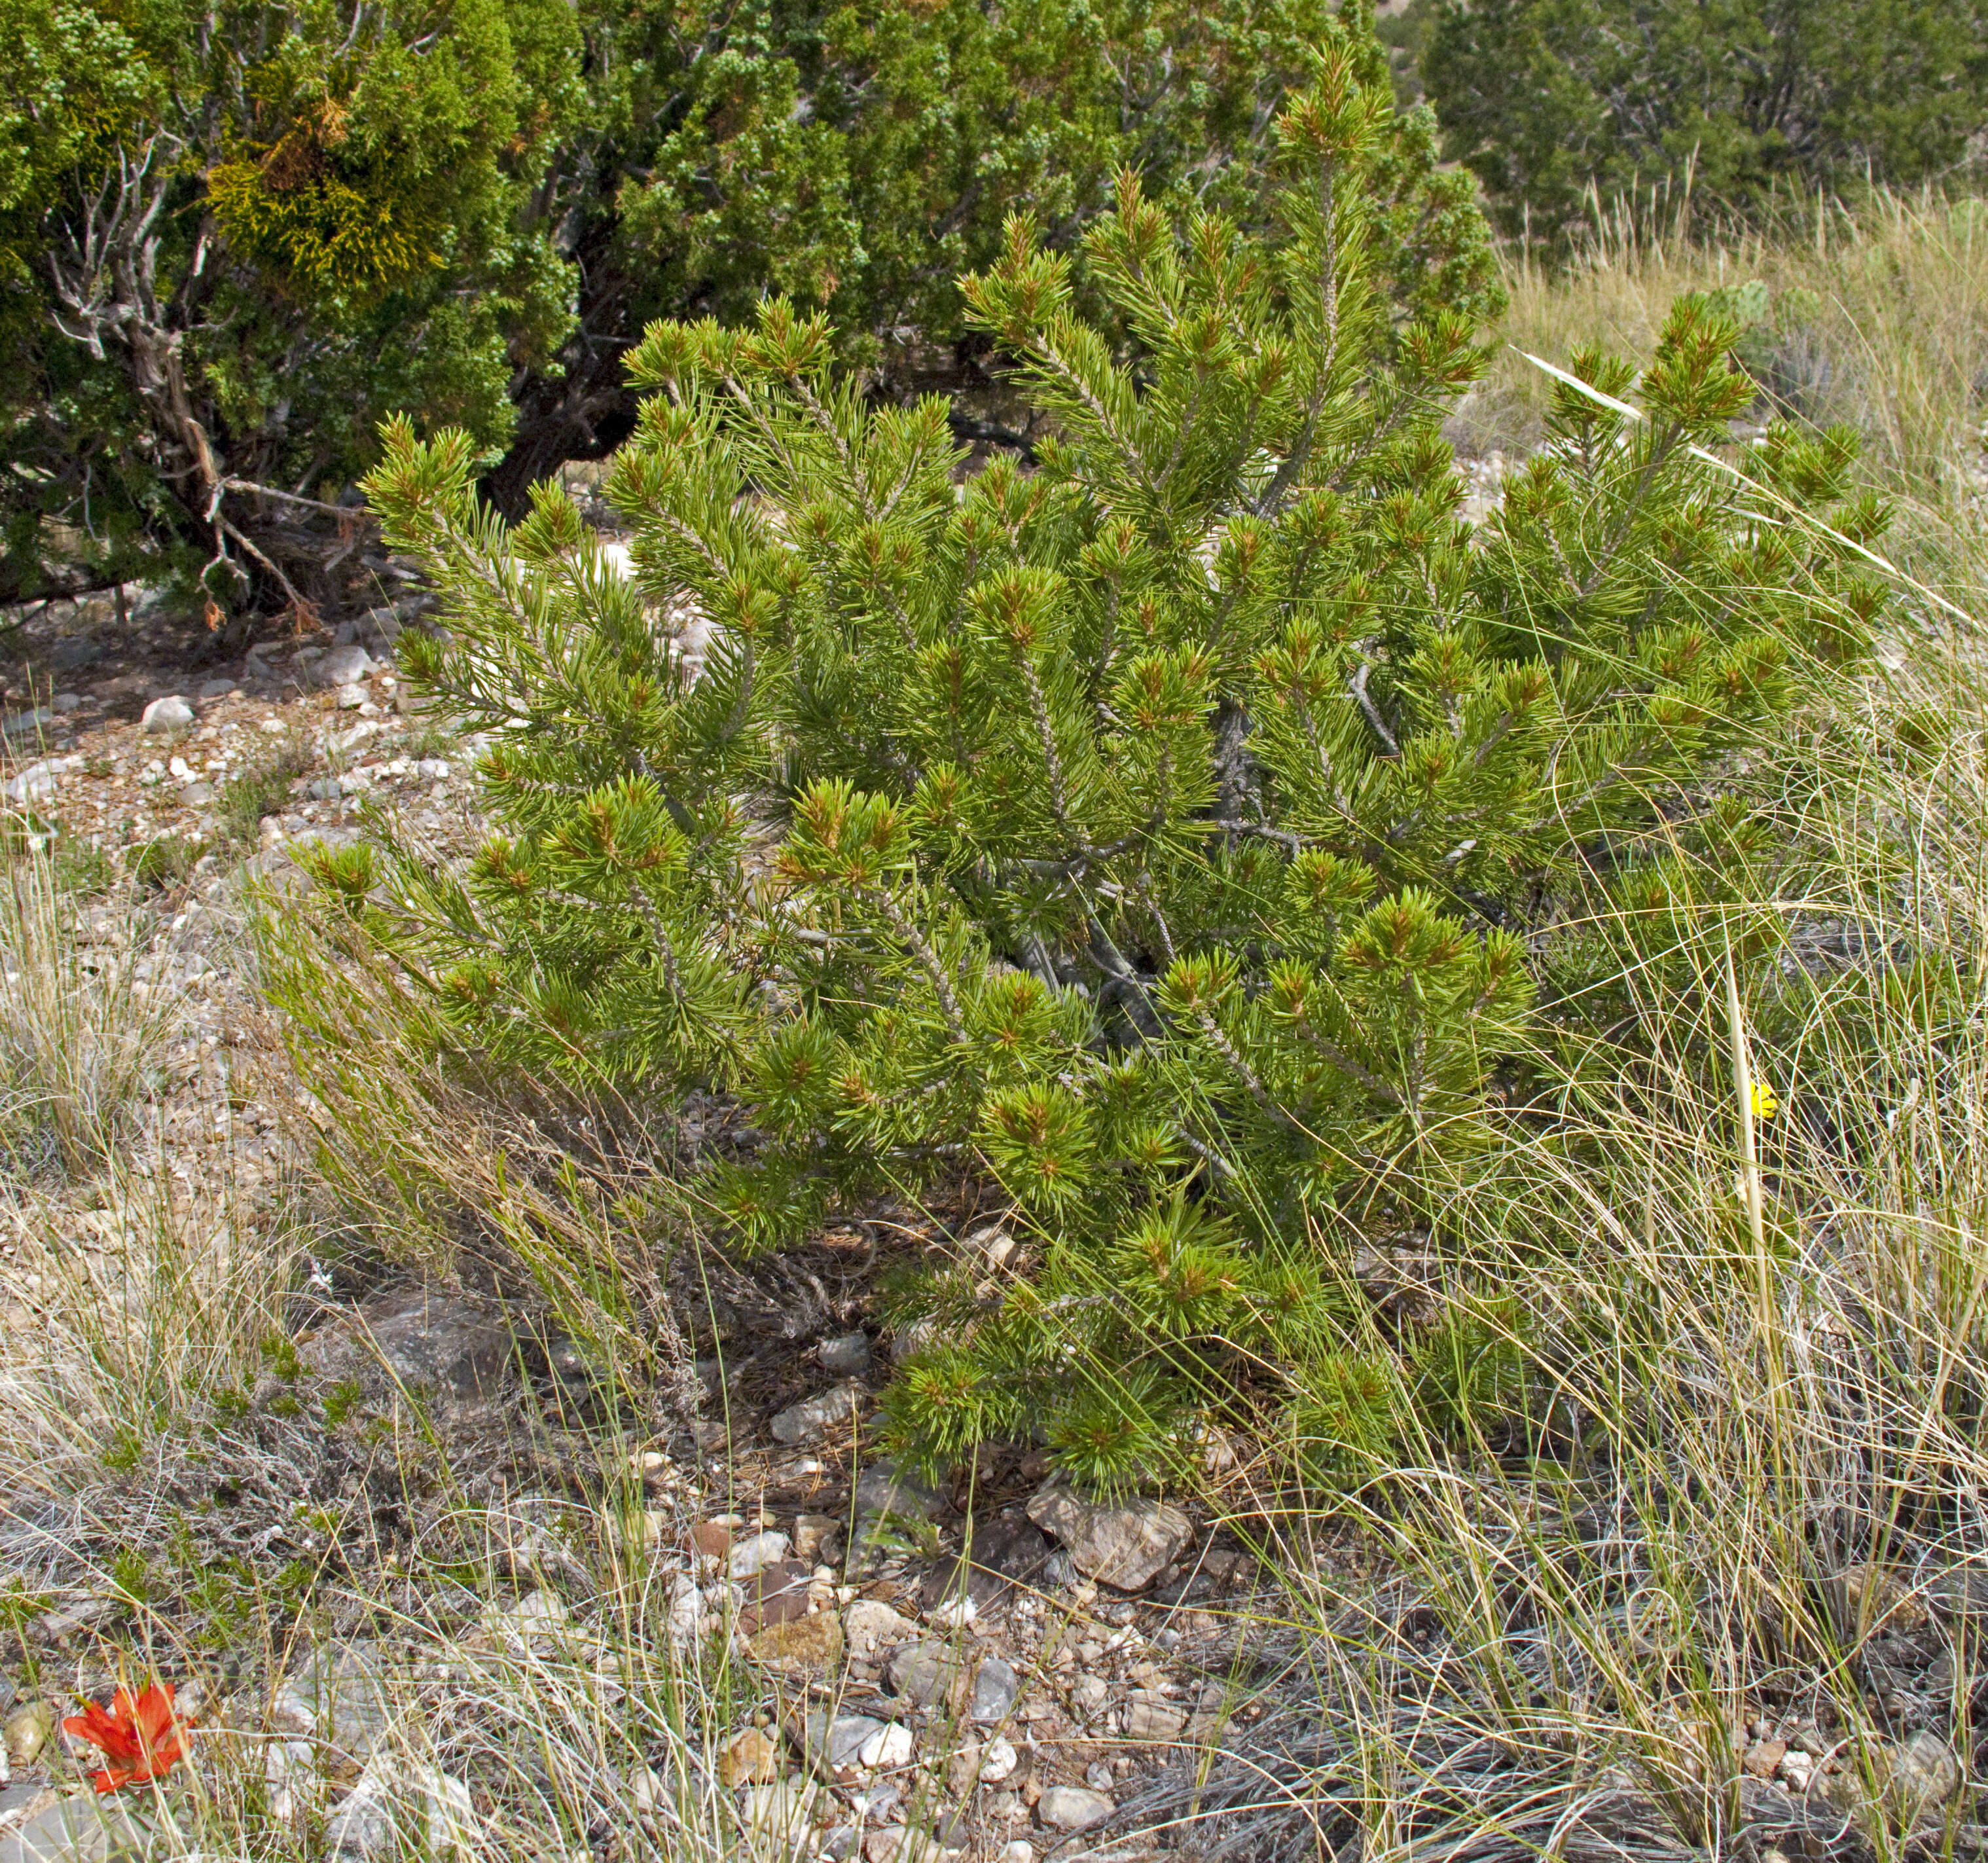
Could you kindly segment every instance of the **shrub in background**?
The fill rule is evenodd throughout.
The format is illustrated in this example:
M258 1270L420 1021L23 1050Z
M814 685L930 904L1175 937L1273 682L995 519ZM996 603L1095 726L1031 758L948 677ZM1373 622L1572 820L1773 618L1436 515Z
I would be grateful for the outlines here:
M572 457L600 457L634 425L624 362L645 321L658 315L745 316L769 289L832 313L847 356L922 357L921 370L960 378L958 273L990 260L1009 211L1030 211L1068 248L1128 164L1166 201L1259 211L1269 125L1331 14L1327 0L1148 0L664 7L651 0L456 0L438 12L392 1L359 15L320 0L232 0L215 11L172 0L0 0L0 331L9 360L0 436L14 470L0 476L0 599L176 573L246 622L303 600L323 611L371 592L343 492L377 458L376 424L390 409L472 434L499 508L521 516L530 484Z
M455 0L446 8L235 0L215 8L162 0L113 6L79 0L7 0L0 16L0 340L8 358L0 434L11 470L0 476L0 600L140 576L196 578L221 610L251 615L300 600L328 606L354 568L356 510L337 508L389 409L461 424L486 449L509 440L512 372L558 342L569 320L567 268L527 211L546 142L566 133L582 100L572 13L556 0Z
M1880 183L1909 185L1951 177L1980 157L1979 138L1988 123L1988 8L1981 0L1828 0L1799 5L1759 0L1714 7L1673 0L1439 0L1422 56L1422 79L1442 123L1445 157L1466 164L1483 181L1501 231L1557 244L1623 198L1642 211L1657 191L1673 212L1690 186L1712 206L1752 216L1773 201Z
M797 1242L833 1205L965 1172L992 1175L1031 1221L1032 1244L1007 1266L928 1277L908 1303L939 1322L887 1400L902 1445L934 1462L1039 1429L1073 1474L1107 1485L1150 1467L1195 1412L1267 1398L1311 1442L1364 1441L1407 1383L1463 1402L1437 1351L1393 1366L1344 1324L1337 1291L1354 1237L1401 1232L1484 1168L1543 1029L1582 1029L1592 963L1621 961L1566 925L1601 895L1668 928L1764 830L1720 794L1730 756L1800 698L1815 665L1854 651L1875 599L1844 547L1783 517L1838 496L1848 448L1776 431L1746 456L1765 500L1707 457L1753 391L1727 358L1737 327L1695 299L1678 310L1644 378L1591 355L1580 370L1607 397L1639 394L1643 420L1564 388L1550 448L1510 482L1503 516L1473 536L1439 423L1483 361L1470 326L1401 253L1440 224L1461 276L1484 263L1484 238L1402 130L1371 40L1329 32L1317 81L1280 120L1275 221L1254 237L1209 214L1174 223L1130 177L1084 246L1104 323L1079 309L1071 263L1018 221L964 298L1050 430L1034 473L1002 458L962 483L943 402L878 409L837 366L827 323L774 300L749 327L658 323L631 360L647 400L610 489L634 526L639 590L611 576L577 510L549 485L513 530L476 501L472 441L394 428L368 489L396 546L421 556L444 596L449 632L414 660L419 683L495 739L480 769L500 832L460 875L399 857L372 907L373 871L347 875L347 894L486 1058L651 1098L712 1086L737 1097L752 1133L695 1179L711 1234L745 1249ZM685 681L649 604L687 596L721 631L702 678Z

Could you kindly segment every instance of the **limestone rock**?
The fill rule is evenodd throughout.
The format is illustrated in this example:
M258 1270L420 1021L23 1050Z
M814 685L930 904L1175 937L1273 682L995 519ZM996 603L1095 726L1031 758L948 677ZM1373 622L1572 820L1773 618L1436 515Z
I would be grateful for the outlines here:
M1088 1829L1110 1818L1117 1810L1114 1800L1103 1792L1082 1787L1058 1786L1045 1789L1037 1803L1036 1813L1043 1824L1053 1829L1073 1832Z
M741 1823L751 1832L777 1839L784 1846L799 1844L812 1823L813 1794L781 1783L749 1787L740 1796Z
M833 1516L802 1513L795 1517L792 1547L796 1557L807 1560L829 1555L830 1550L842 1533L842 1522Z
M871 1342L867 1334L857 1332L821 1341L816 1349L816 1359L825 1370L844 1378L857 1375L868 1369L872 1357Z
M945 1644L923 1640L903 1645L894 1652L885 1669L885 1684L891 1691L913 1706L926 1706L948 1696L962 1675L962 1665L958 1654Z
M1921 1730L1901 1746L1892 1750L1888 1757L1888 1794L1907 1828L1946 1802L1959 1790L1964 1777L1961 1763L1952 1748L1931 1730Z
M1121 1590L1134 1592L1144 1587L1176 1557L1192 1536L1192 1524L1184 1513L1167 1503L1146 1496L1107 1503L1086 1500L1060 1481L1052 1480L1031 1497L1027 1510L1030 1519L1060 1541L1077 1570Z
M509 1604L494 1604L486 1608L481 1618L482 1627L499 1648L526 1650L543 1645L569 1622L571 1614L563 1601L551 1591L539 1587Z
M831 1672L841 1661L844 1645L840 1621L833 1611L824 1610L787 1621L774 1623L749 1636L747 1648L753 1659L787 1673L820 1675Z
M164 1848L147 1820L122 1802L90 1793L63 1798L0 1839L0 1863L138 1863Z
M1125 1733L1131 1740L1150 1742L1166 1742L1178 1738L1188 1720L1186 1711L1158 1696L1141 1692L1128 1703L1125 1715Z
M765 1731L756 1727L746 1729L723 1743L719 1749L718 1768L722 1781L729 1789L747 1784L776 1782L780 1776L780 1747L774 1737Z
M859 1754L867 1742L887 1724L884 1720L859 1713L833 1713L825 1709L809 1712L802 1722L801 1744L810 1762L833 1775L848 1772L860 1765Z
M878 1726L861 1743L856 1755L861 1766L874 1770L893 1770L909 1764L915 1747L911 1730L898 1722L886 1722Z
M193 708L183 695L171 695L155 699L145 707L140 718L140 730L149 734L162 734L191 727L196 719Z
M270 1719L274 1728L320 1743L326 1770L347 1776L359 1770L374 1755L394 1717L384 1665L377 1645L366 1641L313 1646L297 1669L278 1687L271 1701Z
M859 1384L845 1383L800 1401L775 1414L769 1426L776 1441L791 1445L816 1439L831 1427L857 1418L870 1394Z
M331 1855L341 1858L370 1859L387 1856L397 1850L414 1848L432 1859L472 1853L473 1811L468 1787L433 1767L407 1763L384 1753L370 1760L353 1791L326 1822L324 1847Z
M364 679L377 669L375 663L366 648L355 642L333 647L317 661L313 670L313 682L325 687L344 687Z
M1013 1668L999 1657L990 1656L982 1661L975 1673L970 1718L982 1724L996 1723L1005 1719L1013 1707L1019 1692L1019 1680Z
M735 1581L743 1581L756 1575L769 1566L785 1558L792 1544L787 1534L768 1530L754 1534L730 1545L727 1564L728 1575Z
M1851 1619L1861 1621L1868 1633L1883 1628L1917 1629L1928 1621L1925 1604L1898 1574L1877 1564L1857 1564L1847 1568L1839 1576Z
M907 1473L901 1473L895 1460L884 1458L864 1469L856 1484L855 1499L857 1512L864 1515L929 1519L942 1505L942 1497L929 1485Z
M1019 1764L1019 1756L1013 1743L1004 1736L997 1736L984 1743L972 1742L961 1749L948 1763L948 1787L957 1796L964 1797L979 1786L996 1784L1010 1778Z
M888 1604L873 1600L858 1600L848 1606L844 1619L851 1654L858 1657L881 1656L912 1636L915 1625Z
M501 1309L469 1297L421 1290L370 1300L360 1311L371 1341L387 1368L406 1385L440 1389L459 1396L490 1396L502 1385L513 1367L513 1332Z

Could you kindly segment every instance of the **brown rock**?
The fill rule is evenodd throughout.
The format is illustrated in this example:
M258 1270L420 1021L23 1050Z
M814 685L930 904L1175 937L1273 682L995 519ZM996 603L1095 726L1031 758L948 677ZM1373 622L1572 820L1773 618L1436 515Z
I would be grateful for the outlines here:
M938 1561L924 1579L921 1603L928 1611L965 1594L979 1608L989 1608L1016 1584L1027 1584L1036 1577L1050 1553L1050 1543L1039 1527L1028 1520L1005 1516L969 1523L965 1547L960 1554Z
M840 1664L844 1648L840 1620L832 1611L825 1611L772 1625L749 1638L748 1651L756 1660L786 1672L826 1675Z
M1845 1600L1854 1620L1871 1633L1882 1628L1896 1630L1921 1628L1929 1618L1925 1602L1895 1573L1875 1564L1860 1564L1845 1569L1839 1576Z
M774 1783L780 1778L781 1751L776 1738L759 1728L748 1728L732 1736L720 1746L718 1763L720 1775L728 1789L750 1784Z
M729 1556L732 1537L731 1527L716 1522L702 1522L691 1527L688 1535L689 1550L699 1558L714 1561Z
M739 1631L749 1638L766 1627L796 1621L807 1615L812 1567L798 1560L783 1560L768 1565L751 1575L742 1585L745 1597L737 1618Z
M1755 1742L1746 1751L1743 1760L1743 1767L1750 1775L1764 1780L1773 1778L1787 1750L1787 1743L1777 1739L1765 1739Z

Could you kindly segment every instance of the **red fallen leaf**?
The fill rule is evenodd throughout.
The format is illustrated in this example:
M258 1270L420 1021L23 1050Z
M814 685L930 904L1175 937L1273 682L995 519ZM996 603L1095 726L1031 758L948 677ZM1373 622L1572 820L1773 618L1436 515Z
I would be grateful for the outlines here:
M90 1741L103 1752L108 1765L94 1776L93 1783L99 1794L113 1791L129 1784L159 1778L184 1756L173 1712L174 1689L169 1683L147 1687L135 1699L127 1689L117 1689L108 1709L94 1702L86 1703L80 1714L64 1719L65 1729Z

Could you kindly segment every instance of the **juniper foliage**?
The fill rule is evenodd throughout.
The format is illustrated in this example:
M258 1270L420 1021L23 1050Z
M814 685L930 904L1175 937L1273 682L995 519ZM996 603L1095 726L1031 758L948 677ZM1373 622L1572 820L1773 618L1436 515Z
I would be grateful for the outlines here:
M415 657L419 682L495 739L480 772L501 832L460 876L401 857L369 923L429 979L466 1044L512 1065L661 1096L713 1085L742 1101L756 1140L702 1166L695 1184L712 1237L743 1250L796 1243L834 1206L965 1172L997 1178L1028 1231L1005 1266L963 1263L908 1290L907 1307L937 1321L887 1400L901 1444L931 1463L1039 1429L1073 1474L1105 1486L1153 1466L1209 1408L1269 1402L1329 1456L1369 1441L1404 1395L1461 1403L1442 1365L1476 1360L1461 1333L1392 1354L1347 1324L1340 1267L1355 1236L1412 1224L1495 1151L1552 1027L1579 1022L1581 945L1556 931L1571 900L1611 891L1630 911L1710 893L1757 830L1720 798L1723 760L1800 696L1811 666L1854 651L1875 599L1845 544L1784 516L1841 499L1848 446L1777 430L1746 452L1743 483L1723 465L1729 424L1754 393L1727 356L1737 327L1698 301L1681 305L1643 379L1596 356L1580 367L1604 397L1638 396L1642 418L1568 387L1555 404L1553 446L1516 476L1500 516L1473 534L1439 421L1484 360L1466 322L1405 286L1388 79L1342 38L1279 123L1276 222L1259 238L1205 213L1174 223L1128 177L1084 252L1117 341L1073 307L1071 263L1018 222L964 298L1054 434L1031 472L1004 458L965 478L941 402L877 407L836 364L828 326L774 300L750 327L658 322L631 365L647 397L610 489L633 525L639 589L613 576L578 511L549 485L513 530L476 502L471 443L394 428L369 490L396 544L421 556L446 597L448 631ZM689 604L718 631L702 678L686 678L658 619ZM1880 514L1851 505L1834 522L1861 535Z
M1980 0L1733 0L1715 6L1674 0L1435 0L1423 19L1422 77L1442 126L1445 154L1478 174L1502 232L1554 245L1591 231L1598 208L1665 206L1674 214L1690 191L1717 210L1752 219L1822 191L1852 193L1874 181L1899 187L1941 183L1980 167L1982 130L1988 126L1988 8Z

